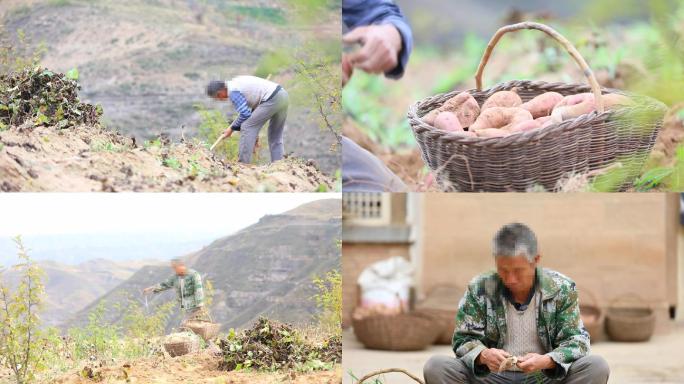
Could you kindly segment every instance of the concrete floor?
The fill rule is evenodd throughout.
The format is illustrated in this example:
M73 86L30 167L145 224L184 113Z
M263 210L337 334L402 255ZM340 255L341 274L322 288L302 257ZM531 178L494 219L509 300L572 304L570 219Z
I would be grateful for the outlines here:
M668 332L655 335L649 342L637 343L598 342L592 346L592 353L602 355L608 362L611 369L610 383L684 383L684 322L672 325ZM343 332L343 384L355 383L350 373L359 378L367 373L384 368L404 368L422 379L422 366L429 357L436 354L453 355L450 346L432 346L426 350L414 352L391 352L367 350L356 339L351 328ZM385 374L381 383L388 384L415 384L417 383L401 373Z

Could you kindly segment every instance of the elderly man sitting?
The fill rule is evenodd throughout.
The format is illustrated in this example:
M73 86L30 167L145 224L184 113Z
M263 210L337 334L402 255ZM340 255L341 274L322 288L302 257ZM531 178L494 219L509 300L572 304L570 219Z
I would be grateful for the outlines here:
M424 365L424 377L427 384L466 383L554 383L579 384L606 383L609 376L609 368L605 360L599 356L589 354L590 346L589 336L580 318L577 290L572 280L558 272L538 267L540 256L537 250L537 241L533 232L524 224L514 223L503 226L495 235L493 245L496 271L480 275L472 281L460 303L452 346L456 356L434 356Z

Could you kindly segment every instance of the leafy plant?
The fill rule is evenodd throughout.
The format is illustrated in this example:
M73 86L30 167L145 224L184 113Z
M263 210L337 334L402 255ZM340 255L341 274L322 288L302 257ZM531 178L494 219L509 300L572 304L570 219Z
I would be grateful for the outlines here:
M27 68L37 66L40 60L47 50L44 43L34 45L22 29L17 30L15 36L8 35L6 28L0 28L0 68L2 73L6 73L12 71L21 71Z
M109 324L105 321L106 301L101 301L88 315L88 322L86 326L82 328L73 328L69 330L69 335L73 343L73 350L74 356L77 360L90 359L105 359L112 358L119 355L121 351L120 334L121 330L119 325Z
M210 145L218 139L231 124L226 118L222 111L215 109L208 109L198 103L195 107L200 116L200 125L198 129L200 138ZM234 137L225 139L216 147L214 151L222 155L227 159L232 161L237 160L239 151L239 141Z
M332 334L341 334L342 314L342 277L339 270L332 270L327 272L324 276L314 276L313 283L316 288L317 292L313 297L320 312L317 316L319 324L328 332Z
M104 151L109 152L124 152L129 149L126 145L116 144L110 141L106 140L95 140L91 142L90 149L95 152L100 152Z
M20 281L14 292L0 280L0 341L0 363L11 370L17 384L30 383L35 377L36 373L46 368L45 362L47 349L41 347L45 338L45 331L41 330L41 324L38 314L43 302L44 286L43 282L44 276L43 270L33 262L23 244L21 237L17 236L13 239L18 251L17 255L21 263L13 267L21 272Z
M173 157L169 157L164 159L163 160L163 165L176 170L181 168L182 166L180 162L177 158Z

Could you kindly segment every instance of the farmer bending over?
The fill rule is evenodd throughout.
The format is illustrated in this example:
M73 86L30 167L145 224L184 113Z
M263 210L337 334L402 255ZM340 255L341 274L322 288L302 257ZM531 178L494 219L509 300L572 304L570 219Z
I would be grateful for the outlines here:
M516 223L505 225L494 236L493 248L496 270L476 277L469 285L464 297L460 301L452 347L456 356L432 356L424 366L424 377L427 384L464 383L522 383L527 382L589 384L598 383L605 384L609 376L609 368L605 360L599 356L590 354L590 338L580 318L577 290L572 280L558 272L538 267L540 258L534 233L526 225ZM513 356L518 357L517 363L498 373L506 359Z
M214 99L222 101L230 99L239 115L225 132L226 136L230 136L233 131L241 131L238 160L243 163L249 163L257 140L259 131L266 122L270 121L268 129L268 138L271 160L272 162L282 159L284 154L283 133L289 105L288 93L279 85L268 80L253 76L238 76L228 81L211 81L207 88L207 94Z
M185 317L181 325L184 326L188 321L195 320L209 320L209 315L204 306L204 295L201 277L197 271L187 268L184 262L179 259L173 259L170 266L174 269L175 274L162 283L144 289L143 294L158 293L175 287L181 309L186 313Z

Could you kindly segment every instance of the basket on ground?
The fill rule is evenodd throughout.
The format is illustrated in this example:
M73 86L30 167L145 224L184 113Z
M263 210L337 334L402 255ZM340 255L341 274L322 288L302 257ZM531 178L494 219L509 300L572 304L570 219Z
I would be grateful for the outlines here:
M200 320L192 320L185 322L184 326L199 336L205 341L213 340L218 334L221 325L210 321Z
M652 308L636 307L630 308L609 308L606 315L606 331L610 338L615 341L634 342L648 341L653 334L655 327L655 315Z
M406 351L421 350L434 343L440 332L433 319L420 313L411 312L394 315L374 315L359 319L353 318L352 323L355 336L366 348L373 349L399 351Z
M580 301L579 307L582 320L586 329L590 335L592 343L604 338L605 316L605 312L599 305L596 296L590 291L586 289L582 289L580 292L582 298L589 297L591 301Z
M495 92L514 89L524 102L546 92L554 91L564 95L593 92L597 101L597 111L538 129L495 138L467 137L438 129L421 120L430 111L437 108L460 91L429 97L416 103L409 108L408 119L421 151L423 160L445 187L461 191L525 191L540 185L547 190L557 190L563 177L573 174L597 172L619 163L618 180L608 188L625 189L637 177L657 137L667 108L663 103L649 97L631 94L613 89L601 89L592 72L574 46L556 31L543 24L526 22L502 27L491 40L484 54L475 77L477 89L467 90L481 104ZM481 76L493 48L503 34L523 29L535 29L546 33L561 43L586 74L589 85L520 80L509 81L482 91ZM601 93L620 93L628 96L636 103L632 106L605 111L601 99Z
M175 333L168 336L167 337L164 342L164 347L171 357L175 357L197 352L199 349L199 337L189 332L183 332L181 333Z

